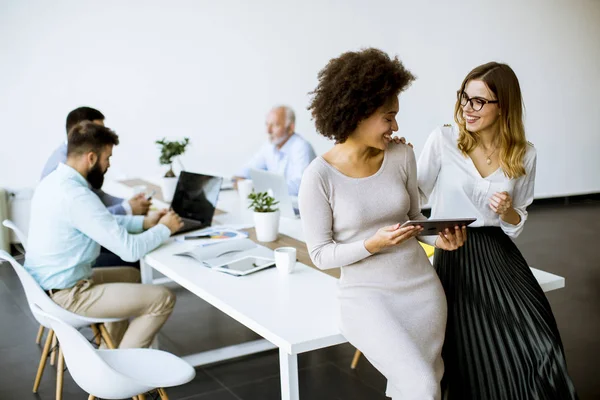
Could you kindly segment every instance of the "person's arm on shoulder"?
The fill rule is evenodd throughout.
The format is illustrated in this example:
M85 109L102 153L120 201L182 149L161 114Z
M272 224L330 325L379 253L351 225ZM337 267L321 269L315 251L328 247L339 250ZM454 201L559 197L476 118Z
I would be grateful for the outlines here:
M424 220L428 219L420 212L419 195L417 184L417 166L413 149L407 146L406 164L407 178L407 190L409 194L410 206L408 214L409 220ZM436 236L430 235L418 235L418 240L422 242L438 248L451 251L463 246L467 236L467 232L466 227L455 227L455 229L441 233Z
M71 223L80 231L127 262L133 262L138 260L170 237L172 231L164 225L159 224L142 233L132 235L128 232L142 232L143 228L144 216L113 216L96 195L92 191L86 190L78 193L73 197L68 207Z
M365 246L364 240L360 240L350 243L337 243L332 239L333 213L328 198L326 183L317 171L309 168L305 172L299 191L299 205L302 223L310 258L319 269L329 269L346 266L357 262L371 255Z
M441 155L442 135L441 128L438 127L430 134L420 155L418 161L416 168L417 175L418 189L420 196L421 205L427 204L434 189L441 169Z
M525 163L525 169L526 175L519 177L515 184L512 199L512 207L508 209L508 213L516 213L520 219L516 225L506 221L506 217L500 216L500 226L505 233L510 237L515 238L519 236L523 229L528 216L527 207L533 202L534 194L537 155L532 145L527 145L532 147L528 150L533 153L528 158Z
M403 146L406 148L405 161L405 171L407 179L406 187L409 197L410 205L408 215L409 220L428 220L421 212L420 206L419 191L417 180L417 167L416 158L413 149L407 145L401 144L397 146ZM418 240L435 247L437 236L418 236Z

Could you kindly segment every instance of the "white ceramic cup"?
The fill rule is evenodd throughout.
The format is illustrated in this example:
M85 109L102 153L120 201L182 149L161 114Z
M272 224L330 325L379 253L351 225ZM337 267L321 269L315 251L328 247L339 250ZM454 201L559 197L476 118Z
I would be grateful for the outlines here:
M248 195L252 193L253 188L253 184L252 180L246 179L242 180L239 180L237 183L238 194L239 194L241 200L245 205L247 201L248 203Z
M274 255L276 267L280 272L288 274L292 273L296 264L296 258L297 252L294 247L281 247L274 250Z

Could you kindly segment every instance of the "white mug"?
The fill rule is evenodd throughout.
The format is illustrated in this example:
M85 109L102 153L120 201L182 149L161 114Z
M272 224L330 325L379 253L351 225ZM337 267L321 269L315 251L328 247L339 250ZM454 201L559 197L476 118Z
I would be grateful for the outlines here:
M237 185L238 193L240 196L241 201L245 204L248 200L248 195L252 193L253 188L253 184L252 180L246 179L242 180L238 180Z
M296 258L297 252L294 247L281 247L274 250L274 255L276 267L280 272L289 274L293 271L296 264Z

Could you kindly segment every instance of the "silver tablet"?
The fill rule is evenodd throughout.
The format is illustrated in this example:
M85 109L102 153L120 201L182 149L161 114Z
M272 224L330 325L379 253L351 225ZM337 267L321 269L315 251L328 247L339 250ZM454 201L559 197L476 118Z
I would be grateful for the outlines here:
M440 232L450 229L453 231L455 226L467 226L476 221L476 218L457 218L453 219L440 219L416 220L411 220L407 221L400 226L403 227L410 226L410 225L423 227L423 231L419 234L424 236L429 235L436 235Z
M275 266L275 260L254 256L244 256L244 257L233 260L217 267L212 267L212 269L237 276L243 276L268 268Z

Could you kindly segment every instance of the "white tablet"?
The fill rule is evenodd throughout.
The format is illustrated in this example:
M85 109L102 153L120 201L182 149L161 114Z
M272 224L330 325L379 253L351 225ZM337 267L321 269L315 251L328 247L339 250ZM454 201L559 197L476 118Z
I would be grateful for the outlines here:
M453 232L456 225L460 227L469 225L477 220L476 218L457 218L455 219L439 219L417 220L411 220L407 221L400 226L403 227L410 226L410 225L423 227L423 231L419 235L427 236L428 235L438 235L439 232L443 232L447 229L451 229Z
M219 266L212 267L212 269L222 272L237 276L243 276L268 268L275 266L275 261L272 259L254 256L245 256L240 258L233 260Z

